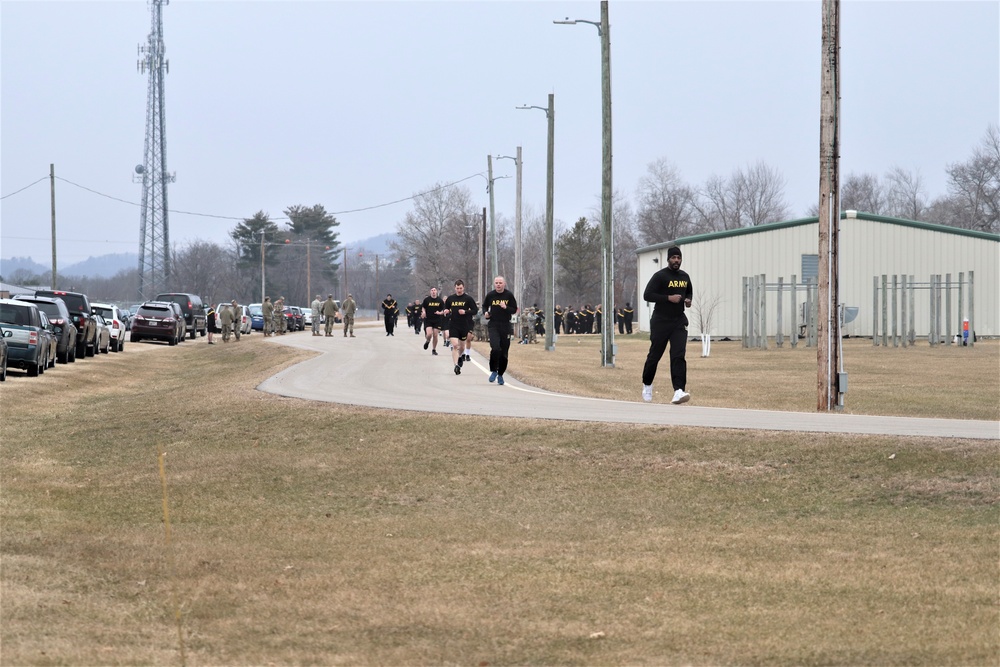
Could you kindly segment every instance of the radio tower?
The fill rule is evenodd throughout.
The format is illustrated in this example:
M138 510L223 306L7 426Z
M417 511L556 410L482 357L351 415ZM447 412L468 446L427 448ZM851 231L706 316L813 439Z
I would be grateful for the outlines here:
M144 150L144 162L135 168L137 180L142 186L138 297L144 300L167 288L170 277L170 266L167 185L175 180L175 175L167 171L165 126L164 77L169 70L169 62L164 58L165 50L163 39L162 8L170 0L150 0L152 24L147 43L138 47L139 58L137 67L140 74L149 74L148 85Z

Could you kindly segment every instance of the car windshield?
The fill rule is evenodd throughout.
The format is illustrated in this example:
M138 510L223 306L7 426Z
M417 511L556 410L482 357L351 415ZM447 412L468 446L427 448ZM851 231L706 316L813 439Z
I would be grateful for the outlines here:
M43 312L51 319L60 319L62 316L57 305L55 303L45 302L33 302L39 310Z
M262 316L262 310L260 306L253 305L249 307L249 311L252 316Z
M100 315L106 319L113 319L113 310L106 308L94 307L93 309L95 313Z

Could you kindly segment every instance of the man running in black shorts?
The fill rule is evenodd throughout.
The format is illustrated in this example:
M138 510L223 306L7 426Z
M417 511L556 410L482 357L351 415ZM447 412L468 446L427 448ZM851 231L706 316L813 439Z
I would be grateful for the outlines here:
M425 338L423 349L427 349L429 345L432 345L432 355L438 355L436 348L438 340L438 335L441 325L441 320L445 306L443 301L438 295L438 291L436 287L432 287L429 291L429 296L424 299L421 305L421 315L424 322Z
M447 298L445 304L445 309L450 319L449 333L454 365L454 373L459 376L465 359L465 347L466 341L473 328L473 317L478 312L478 308L471 296L465 294L464 282L460 279L455 281L455 293Z

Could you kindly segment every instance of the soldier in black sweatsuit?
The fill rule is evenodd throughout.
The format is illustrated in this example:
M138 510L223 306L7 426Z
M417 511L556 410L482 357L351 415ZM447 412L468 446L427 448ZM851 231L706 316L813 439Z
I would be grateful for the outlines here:
M650 346L643 370L642 381L644 386L652 386L657 366L669 342L670 348L670 370L674 390L686 391L686 361L685 357L688 321L684 311L692 304L693 289L690 276L680 268L682 258L680 249L672 246L668 251L667 266L653 274L646 287L642 297L645 301L654 303L654 310L650 320Z
M506 289L506 282L504 277L498 275L494 280L494 290L488 293L483 300L482 309L488 324L488 331L491 350L489 360L491 373L489 382L497 381L501 386L504 382L503 375L507 369L511 335L513 330L510 318L518 313L518 306L513 293Z

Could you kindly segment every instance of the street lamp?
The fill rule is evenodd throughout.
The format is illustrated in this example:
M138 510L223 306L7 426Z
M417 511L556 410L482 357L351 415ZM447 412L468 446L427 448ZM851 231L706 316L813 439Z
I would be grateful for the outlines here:
M518 145L515 157L507 156L498 156L497 159L513 159L516 167L516 180L515 245L514 278L513 282L515 299L520 307L523 308L522 300L523 290L522 247L521 243L522 237L522 148Z
M515 109L538 109L545 112L548 121L547 158L546 193L546 224L545 271L545 351L554 351L555 347L554 328L554 180L554 94L549 93L547 107L524 105Z
M571 25L582 23L594 25L601 40L602 70L602 200L603 282L602 366L614 368L614 335L613 318L608 316L614 312L613 229L612 224L612 134L611 111L610 54L608 7L608 0L601 0L601 21L575 20L552 21L556 24Z

